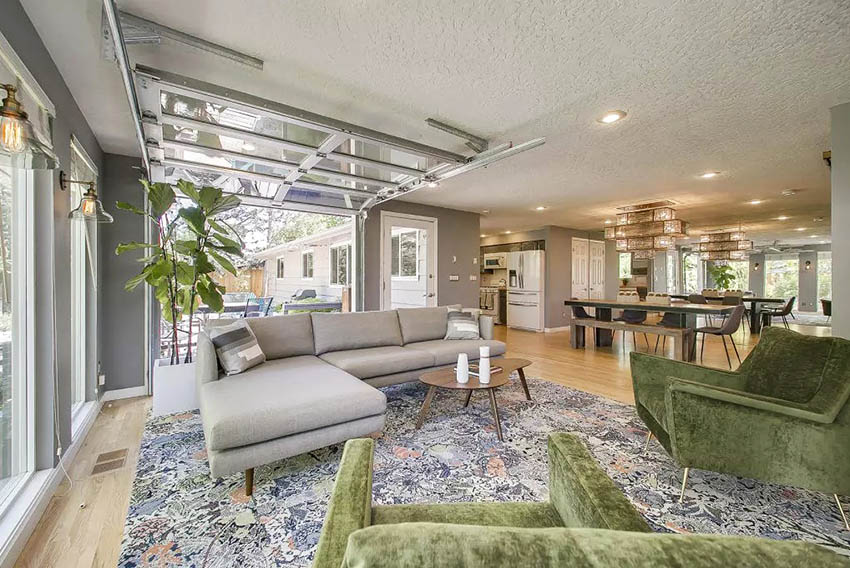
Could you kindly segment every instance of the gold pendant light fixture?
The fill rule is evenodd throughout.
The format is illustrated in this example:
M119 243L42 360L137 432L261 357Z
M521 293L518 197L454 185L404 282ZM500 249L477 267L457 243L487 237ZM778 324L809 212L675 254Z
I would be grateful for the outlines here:
M604 228L605 238L609 240L615 240L618 252L631 252L634 259L649 259L654 257L656 253L668 251L675 248L675 239L687 236L688 225L685 221L678 219L676 211L670 206L671 202L663 201L619 208L625 212L617 214L616 226Z
M700 253L701 260L712 261L737 260L742 260L746 259L748 252L753 249L753 241L746 239L746 233L740 229L736 231L726 231L701 235L697 248Z
M0 88L6 90L6 95L0 107L0 152L6 153L12 156L17 166L27 169L54 169L58 167L59 160L50 147L42 142L35 133L22 104L16 98L17 89L14 85L2 84Z

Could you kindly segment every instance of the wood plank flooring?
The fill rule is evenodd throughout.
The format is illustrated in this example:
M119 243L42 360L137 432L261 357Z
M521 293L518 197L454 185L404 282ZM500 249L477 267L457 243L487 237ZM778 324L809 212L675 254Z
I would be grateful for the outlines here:
M133 398L105 404L75 460L68 470L74 482L72 487L65 480L60 486L15 566L39 568L102 567L114 568L117 562L144 423L150 404L150 398ZM635 348L630 334L624 350L621 334L617 334L613 346L596 350L592 346L583 351L569 348L569 331L542 334L520 331L497 326L496 338L507 342L509 356L525 357L534 363L527 370L527 376L543 378L554 382L628 403L634 403L629 368L629 353ZM96 475L90 475L100 454L124 449L128 450L124 466ZM709 337L706 343L704 365L720 368L728 368L720 338ZM755 345L758 338L743 330L734 337L743 358ZM791 325L794 330L811 335L830 335L831 328ZM648 351L643 335L637 335L638 351ZM672 342L668 341L667 356L672 357ZM649 335L649 345L654 348L655 336ZM733 365L738 366L733 354Z

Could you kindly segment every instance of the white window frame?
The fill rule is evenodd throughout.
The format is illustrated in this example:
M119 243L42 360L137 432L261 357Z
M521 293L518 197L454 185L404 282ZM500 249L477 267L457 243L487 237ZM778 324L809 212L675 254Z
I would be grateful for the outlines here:
M418 281L420 277L420 249L419 242L421 229L414 228L412 229L406 230L399 232L399 251L398 262L399 270L401 270L402 259L401 254L401 235L406 234L411 232L416 234L416 245L415 249L416 253L415 265L416 269L416 274L412 275L391 275L391 279L394 281Z
M276 257L275 262L275 276L276 280L281 280L285 278L285 268L286 264L284 255L279 257Z
M313 281L315 272L315 257L314 252L311 248L311 250L301 250L301 280ZM311 255L311 276L306 276L304 268L304 257L307 255Z
M329 287L342 288L347 286L351 286L351 264L352 249L350 240L330 244L328 252L329 279ZM333 249L347 249L346 284L340 284L333 281L335 277L338 273L333 263Z

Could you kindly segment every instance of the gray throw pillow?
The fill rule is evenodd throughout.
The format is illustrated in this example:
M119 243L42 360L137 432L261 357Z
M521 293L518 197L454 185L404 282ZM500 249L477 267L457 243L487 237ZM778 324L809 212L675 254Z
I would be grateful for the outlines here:
M220 365L227 375L235 375L262 363L266 361L265 355L261 349L253 332L244 319L239 319L230 324L211 327L207 332L215 348Z
M445 338L447 340L457 340L480 339L479 330L479 325L472 313L451 310L448 314L447 331Z

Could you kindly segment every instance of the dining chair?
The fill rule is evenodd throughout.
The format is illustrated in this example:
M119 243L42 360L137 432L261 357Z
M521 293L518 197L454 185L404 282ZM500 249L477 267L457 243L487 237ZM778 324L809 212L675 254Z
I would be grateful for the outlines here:
M792 312L796 297L792 296L785 304L782 308L767 309L762 311L763 323L769 325L773 318L777 317L781 318L786 329L790 329L787 318Z
M656 325L663 327L673 327L677 328L681 327L681 315L677 313L662 312L662 316L660 321ZM660 306L671 305L671 300L668 294L662 293L650 292L647 296L647 303L659 304ZM657 351L662 335L658 333L653 353ZM662 352L666 347L666 335L663 335Z
M702 294L692 293L688 295L688 302L694 304L708 304L706 296ZM703 316L704 320L707 325L712 325L712 320L710 315Z
M624 309L620 317L614 318L612 320L632 324L640 324L645 323L647 316L647 312L642 310L634 310ZM617 298L618 302L629 303L640 303L640 297L637 292L619 292ZM626 331L623 329L623 349L625 349L626 337ZM636 349L637 347L635 332L632 332L633 340ZM648 349L649 347L648 336L644 332L644 336ZM616 331L615 329L612 335L615 335Z
M246 306L242 316L248 318L257 317L267 317L273 301L273 297L262 297L260 298L249 298L246 302Z
M831 299L820 299L821 302L823 315L827 317L827 322L829 322L831 318L832 307L832 303Z
M594 320L594 317L587 313L586 309L582 306L571 306L572 315L574 320ZM593 328L594 336L594 342L596 338L596 328ZM577 300L579 299L573 296L572 300Z
M723 296L722 305L727 306L732 306L743 305L743 295L729 295L728 293ZM746 323L747 327L749 327L749 323L746 317L748 313L746 306L744 308L744 315L743 319ZM724 314L722 320L724 323L729 315Z
M692 359L695 354L697 341L701 332L703 334L702 345L700 351L700 360L703 360L706 335L720 336L723 341L724 348L730 369L732 369L731 359L728 350L726 339L728 336L740 365L741 359L732 335L737 331L740 326L744 311L744 304L739 304L720 327L710 326L700 327L695 329L695 341L693 346Z

